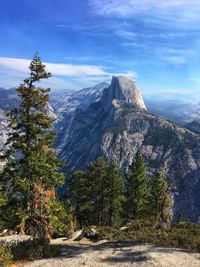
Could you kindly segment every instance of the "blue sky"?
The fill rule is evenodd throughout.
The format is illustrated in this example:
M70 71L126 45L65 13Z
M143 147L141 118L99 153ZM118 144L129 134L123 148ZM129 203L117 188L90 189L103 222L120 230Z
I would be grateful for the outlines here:
M109 81L112 75L126 75L135 79L144 93L151 95L166 94L177 97L184 95L197 101L200 94L200 0L194 0L125 0L12 0L0 0L0 87L10 87L15 86L28 75L26 69L36 49L54 76L45 84L55 88L72 88L76 89L93 85L105 80Z

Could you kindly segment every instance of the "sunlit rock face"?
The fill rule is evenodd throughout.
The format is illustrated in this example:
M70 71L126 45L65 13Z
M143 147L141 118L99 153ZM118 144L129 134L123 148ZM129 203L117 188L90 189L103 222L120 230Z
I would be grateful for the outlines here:
M134 81L131 80L124 76L120 76L116 77L114 76L112 79L112 81L109 90L109 96L111 100L115 99L120 100L129 104L133 104L137 107L146 110L146 108L141 94L140 91L136 85Z

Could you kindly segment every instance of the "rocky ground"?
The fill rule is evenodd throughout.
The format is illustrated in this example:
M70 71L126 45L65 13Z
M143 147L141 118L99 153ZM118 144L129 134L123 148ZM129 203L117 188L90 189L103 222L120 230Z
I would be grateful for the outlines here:
M78 267L82 266L91 267L103 267L116 266L125 267L129 266L152 267L200 267L200 254L180 249L172 248L168 248L145 244L136 244L125 242L117 243L104 241L93 243L87 240L82 240L81 243L63 239L57 239L52 242L53 245L60 246L62 252L60 258L46 259L40 260L20 265L20 267L65 267Z

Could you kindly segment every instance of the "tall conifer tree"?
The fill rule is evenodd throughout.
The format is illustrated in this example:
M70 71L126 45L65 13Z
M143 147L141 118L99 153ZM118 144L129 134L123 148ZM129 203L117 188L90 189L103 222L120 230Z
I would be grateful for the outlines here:
M149 189L150 183L149 178L147 175L146 166L142 154L138 151L136 154L135 159L132 164L131 167L131 174L127 179L127 196L126 209L127 217L130 219L143 218L147 216L148 215L149 199Z
M107 225L107 215L108 211L107 200L107 192L108 188L106 184L108 167L108 163L101 157L96 159L96 161L89 163L88 167L90 172L89 174L90 180L92 184L92 194L91 199L93 199L93 211L94 219L95 219L94 223L101 226Z
M151 193L151 204L152 210L156 223L155 222L155 227L160 229L164 231L168 231L170 229L172 218L172 204L173 204L170 191L169 190L169 185L164 179L164 178L163 174L161 170L159 170L153 183Z
M56 186L63 182L63 174L58 172L62 164L51 147L53 143L54 133L51 129L53 119L47 116L46 108L48 101L48 94L51 89L45 89L38 86L39 81L47 79L51 77L50 73L46 71L45 66L42 62L37 52L29 66L30 73L28 78L16 89L21 102L18 108L13 109L9 114L10 121L9 126L12 130L9 135L8 144L9 148L4 156L6 161L6 165L0 177L3 182L9 203L8 204L13 206L16 210L17 214L21 214L21 226L23 225L26 233L38 235L46 235L48 231L47 212L46 201L48 197L48 192L54 191ZM49 194L53 196L55 194Z
M156 176L152 184L151 195L151 203L152 211L154 218L158 218L157 217L160 211L161 206L165 193L164 189L165 187L165 183L162 171L160 169L156 174Z
M92 216L93 206L93 201L92 197L93 193L93 189L92 186L93 184L88 173L83 171L75 171L72 175L68 177L68 194L67 194L74 208L74 209L76 216L81 228L85 226L87 226L93 223L94 216Z
M108 189L108 193L107 197L108 201L108 225L112 225L112 226L120 224L122 216L124 201L124 183L123 178L120 173L120 171L115 162L112 162L108 167L108 171L106 185Z
M96 221L95 223L102 226L111 225L115 225L119 223L121 218L122 212L122 207L124 199L124 193L123 191L124 187L123 183L123 179L120 174L119 169L114 162L110 164L102 158L97 158L97 160L89 164L89 168L90 172L89 174L90 180L92 184L92 199L94 203L93 206L93 213L95 216Z
M110 164L102 158L97 158L96 161L89 163L89 171L86 172L82 171L76 171L73 175L69 177L68 182L68 194L73 206L75 210L76 216L79 222L81 227L84 226L94 224L103 226L110 225L116 225L120 223L121 219L124 200L124 186L123 179L120 174L119 169L114 162Z

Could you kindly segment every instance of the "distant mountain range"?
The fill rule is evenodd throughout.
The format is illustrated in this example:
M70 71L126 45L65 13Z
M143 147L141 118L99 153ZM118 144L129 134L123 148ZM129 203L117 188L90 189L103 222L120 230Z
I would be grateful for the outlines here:
M55 116L56 120L54 126L58 134L55 146L59 150L59 155L68 162L64 169L67 172L71 172L76 169L81 169L86 167L87 163L95 159L99 156L103 156L109 160L114 160L120 167L123 173L127 173L137 150L141 150L148 167L149 175L153 175L158 168L162 168L167 180L170 182L174 200L174 210L175 214L182 213L188 219L195 222L200 214L200 140L199 129L195 123L191 122L194 117L198 119L198 108L197 113L193 112L191 116L186 118L187 110L183 109L183 117L178 123L184 124L189 121L185 128L163 117L170 117L174 109L167 107L165 111L163 103L151 106L151 101L144 102L141 93L134 82L124 77L113 77L111 84L102 83L94 87L83 89L79 91L64 90L59 92L53 91L50 97L50 102L48 106L48 111L50 116ZM6 110L13 106L17 105L19 101L13 89L7 90L0 89L3 93L4 97L4 101L0 100L0 109ZM5 117L2 110L0 114L2 123L0 129L0 135L5 137L1 140L4 142L7 130L5 122ZM157 112L164 116L155 115ZM159 111L163 109L163 114Z
M182 125L185 125L193 121L200 121L200 102L195 104L187 101L187 99L183 98L164 98L160 95L156 96L145 95L144 98L145 104L148 110L152 113L163 116L169 119ZM55 111L56 115L60 117L63 114L67 112L74 112L78 108L83 109L93 102L98 100L101 96L104 89L110 85L106 81L93 87L85 88L77 91L70 89L56 90L52 90L50 94L50 104ZM17 105L19 100L16 94L16 88L5 89L0 87L0 108L3 110L8 110L13 107Z

